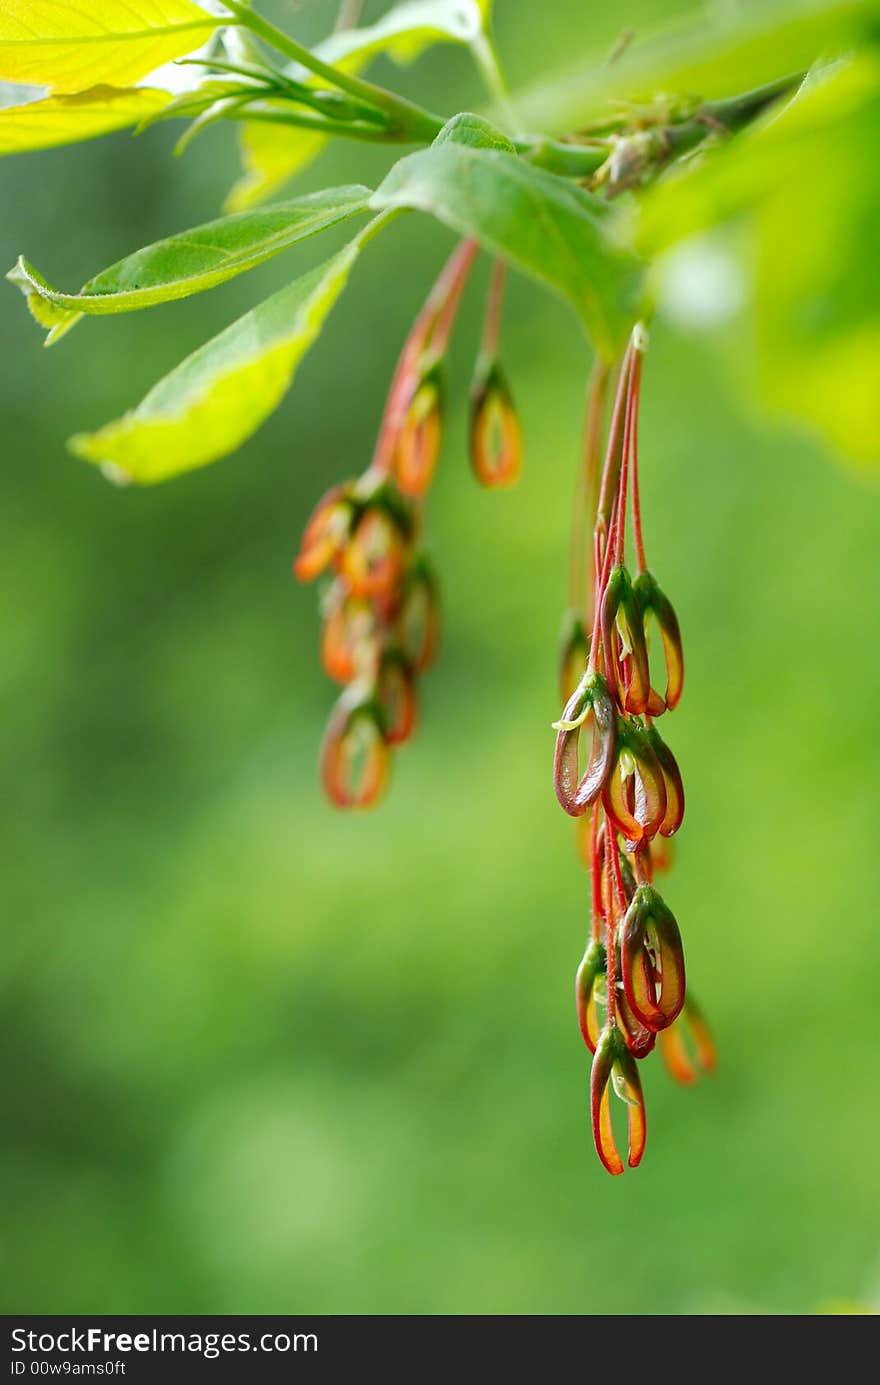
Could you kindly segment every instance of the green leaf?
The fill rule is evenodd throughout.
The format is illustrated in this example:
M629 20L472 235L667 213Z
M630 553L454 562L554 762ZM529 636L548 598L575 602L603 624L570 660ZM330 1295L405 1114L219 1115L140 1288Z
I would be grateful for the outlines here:
M23 258L7 277L21 288L37 321L51 329L47 344L53 343L85 314L104 315L135 310L182 298L207 290L260 264L302 240L366 210L371 190L358 186L348 186L306 195L273 207L219 219L143 248L93 277L76 295L58 292Z
M402 64L413 61L436 42L471 43L479 36L489 19L490 0L411 0L395 7L371 26L335 33L314 49L318 57L348 73L360 73L375 57L385 54ZM267 199L319 155L329 140L327 135L261 122L244 122L239 138L243 175L229 193L225 207L231 211L243 210ZM298 80L324 85L323 79L312 78L297 66L289 70Z
M362 243L359 236L330 261L271 296L183 361L147 394L138 407L94 433L76 435L69 443L70 450L80 458L105 467L112 480L144 484L155 483L208 464L234 450L256 430L280 402L292 382L296 367L319 333L326 318L343 289Z
M41 86L60 93L82 92L107 81L117 87L130 86L158 67L203 45L222 21L188 0L91 0L87 5L80 0L4 0L0 16L0 80Z
M94 138L141 122L156 115L170 99L168 93L148 88L118 89L106 86L99 86L74 95L60 96L0 107L0 155L4 155L58 146Z
M371 200L374 209L409 208L426 211L462 235L473 236L488 249L556 291L575 308L600 354L609 359L620 349L640 312L642 269L635 257L618 239L616 218L607 204L562 179L526 163L501 147L475 146L476 118L457 117L430 148L399 160ZM454 137L458 122L466 143ZM504 139L493 131L491 138Z
M485 149L496 149L515 154L517 148L504 134L482 117L471 113L462 113L450 119L437 136L434 142L435 147L450 142Z
M692 14L672 22L653 34L637 35L625 53L612 64L606 52L590 54L517 96L517 108L528 127L556 134L577 129L608 112L609 101L651 100L657 93L675 93L703 99L718 99L809 67L820 57L837 54L877 33L878 0L765 0L750 6L716 6L696 20Z

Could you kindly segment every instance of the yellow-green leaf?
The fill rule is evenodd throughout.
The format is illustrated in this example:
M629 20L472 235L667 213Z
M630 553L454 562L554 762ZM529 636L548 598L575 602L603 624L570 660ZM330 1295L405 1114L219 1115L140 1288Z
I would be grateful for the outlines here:
M46 87L58 93L80 92L105 82L121 88L134 83L156 68L201 46L222 21L188 0L90 0L87 4L80 0L4 0L0 12L0 80Z
M188 297L216 286L260 264L305 239L366 210L370 189L355 185L315 192L271 207L221 218L145 247L91 278L77 294L62 293L52 287L23 257L7 277L21 289L35 318L51 330L46 344L51 344L84 315L106 315L136 310Z
M107 86L99 86L74 95L58 96L0 108L0 155L4 155L52 147L86 140L134 125L158 113L170 100L168 92L145 88L118 89Z
M297 365L319 333L325 319L343 289L361 245L358 238L327 263L273 295L183 361L147 394L138 407L94 433L76 435L68 445L76 456L105 467L113 479L144 484L157 482L208 464L234 450L257 429L280 402L291 383Z

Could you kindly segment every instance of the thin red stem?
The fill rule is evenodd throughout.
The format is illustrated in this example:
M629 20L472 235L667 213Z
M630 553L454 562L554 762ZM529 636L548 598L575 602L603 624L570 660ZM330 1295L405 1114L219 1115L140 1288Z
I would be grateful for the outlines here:
M605 832L606 877L608 884L608 907L606 917L606 978L607 1000L606 1023L610 1026L614 1024L616 1019L616 966L615 943L615 912L613 904L612 877L612 839L616 837L613 828L606 815Z
M476 240L470 239L462 242L457 253L456 272L451 285L444 299L428 344L432 355L439 357L445 352L456 317L465 285L474 260L479 250L479 245Z
M615 398L597 509L596 528L604 528L608 532L614 496L618 488L618 484L625 402L633 351L631 340L624 354Z
M393 463L397 438L412 392L413 378L430 340L432 346L441 326L441 321L452 299L454 306L442 340L445 347L468 272L478 249L477 241L463 239L453 252L432 288L406 340L393 375L370 469L377 476L387 475Z
M599 820L600 806L597 801L593 806L591 817L591 837L590 841L591 857L592 924L592 938L599 939L600 924L604 917L601 883L602 862L599 846Z
M635 386L633 407L634 413L631 442L632 496L633 528L637 560L637 569L639 573L646 570L646 563L642 529L639 480L638 433L638 419L640 403L641 373L641 354L639 354L639 368Z
M487 297L482 343L482 355L492 361L497 355L505 288L507 267L504 260L497 257L493 263Z
M590 374L587 389L582 463L576 474L572 522L570 556L570 608L583 614L585 621L591 619L594 613L598 572L595 557L587 562L586 516L596 514L602 420L609 367L597 358Z

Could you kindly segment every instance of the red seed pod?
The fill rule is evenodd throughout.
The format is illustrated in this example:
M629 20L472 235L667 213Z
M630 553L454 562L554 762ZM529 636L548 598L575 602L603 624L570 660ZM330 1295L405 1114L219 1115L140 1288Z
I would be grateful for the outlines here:
M440 452L443 431L444 393L443 377L440 362L435 362L417 380L398 434L394 458L394 475L402 494L414 497L423 496L429 488Z
M576 975L576 1004L579 1026L584 1041L591 1053L595 1053L600 1029L596 1012L597 996L597 983L606 973L606 955L604 946L596 940L592 940L588 945Z
M311 581L324 572L341 553L348 539L356 511L350 485L346 483L333 488L324 495L315 507L305 529L299 553L294 563L293 573L301 581Z
M646 728L646 735L660 765L663 775L666 794L666 811L659 829L659 834L667 838L674 835L682 824L685 808L685 798L682 777L675 757L660 735L655 726Z
M692 997L688 995L682 1013L672 1026L662 1031L659 1035L661 1052L667 1068L674 1079L683 1085L692 1085L697 1081L699 1072L709 1075L717 1066L717 1055L714 1043L701 1011ZM691 1045L695 1053L695 1062L691 1055Z
M520 424L506 379L497 361L479 362L472 386L469 435L471 464L477 480L486 488L499 488L513 485L518 479L522 464L522 438Z
M685 968L681 937L675 917L653 886L643 883L638 887L621 926L621 965L623 985L627 999L638 1020L654 1031L665 1029L675 1021L683 1008L685 997ZM645 965L646 954L650 966Z
M590 1086L592 1129L597 1152L603 1165L610 1174L617 1175L625 1170L615 1143L610 1112L610 1087L626 1103L628 1122L628 1163L631 1168L638 1167L644 1151L646 1136L646 1117L644 1099L636 1061L628 1049L618 1027L607 1025L599 1037L592 1065Z
M629 575L625 567L618 565L610 573L602 599L601 612L601 627L604 647L610 655L609 679L616 683L619 703L622 709L633 714L642 714L649 710L650 689L650 673L641 612L634 595ZM618 643L622 646L622 652L626 662L627 679L625 687L620 677L617 653Z
M582 618L577 612L569 610L565 614L560 635L558 652L559 679L561 699L563 706L568 702L586 672L590 650L590 638Z
M397 516L384 504L368 503L355 523L353 531L341 557L341 571L353 595L361 597L388 597L400 583L405 561L405 536Z
M397 636L399 645L415 672L422 673L434 664L438 650L440 633L440 608L436 581L430 566L424 556L419 556L406 575L397 625Z
M596 672L587 672L565 707L561 720L555 724L557 735L554 762L554 787L560 805L572 816L580 816L598 797L610 772L615 750L615 716L605 680ZM592 743L584 773L580 776L579 757L579 741L581 728L588 725L592 732Z
M343 693L332 712L321 747L320 770L326 793L335 806L342 808L370 808L379 801L386 785L389 771L389 755L385 740L381 712L374 698L363 685L354 684Z
M654 697L660 701L671 711L676 707L682 694L684 673L683 647L678 619L671 603L661 590L653 574L646 570L637 575L633 589L642 617L643 627L649 615L653 615L660 630L666 664L667 678L665 697L661 699L655 692ZM660 714L648 708L652 715Z
M386 650L381 657L376 684L377 699L381 710L385 738L387 745L398 745L407 741L414 731L417 718L417 700L412 670L402 653L396 650Z
M373 649L376 631L376 618L371 604L365 599L352 596L343 582L338 579L330 589L323 604L324 624L321 643L322 664L329 677L342 684L349 684L359 675L368 671L368 666L374 658Z
M667 812L666 786L662 768L643 726L634 721L618 717L612 763L602 790L604 809L615 828L631 843L639 843L654 836L661 828ZM632 802L629 791L631 787L633 791Z

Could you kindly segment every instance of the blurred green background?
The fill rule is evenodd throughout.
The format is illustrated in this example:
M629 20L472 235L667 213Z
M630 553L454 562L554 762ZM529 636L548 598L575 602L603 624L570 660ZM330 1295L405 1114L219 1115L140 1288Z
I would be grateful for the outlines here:
M318 670L316 593L293 584L288 568L313 499L366 465L395 355L451 236L412 216L375 241L281 411L236 457L159 488L119 492L63 450L67 435L116 416L181 356L269 290L328 254L326 239L190 302L85 324L48 355L13 288L2 294L0 371L3 859L1 1261L5 1312L569 1314L811 1313L843 1300L875 1301L880 1281L876 994L880 975L875 912L864 896L878 801L877 489L803 437L750 414L733 360L749 316L697 335L657 320L644 388L643 485L649 555L684 625L689 681L668 733L687 778L688 811L666 893L683 927L691 981L715 1028L719 1073L690 1093L674 1088L656 1057L646 1067L650 1144L641 1170L611 1181L592 1153L586 1101L589 1064L573 1018L572 981L587 927L588 887L549 783L558 619L564 606L568 517L587 358L575 318L524 280L511 282L504 351L527 435L526 473L514 494L480 493L466 468L463 413L483 284L469 295L453 351L454 408L430 510L431 545L445 588L443 659L425 684L421 734L396 760L393 789L379 813L345 818L324 804L316 781L316 747L335 691ZM23 251L55 282L68 287L141 244L213 215L234 175L233 131L209 131L180 162L170 158L175 128L2 162L1 266ZM584 25L582 0L498 0L498 36L514 85L568 54L567 25ZM442 49L402 76L383 64L376 72L447 112L481 101L466 55ZM340 147L304 175L301 187L380 177L383 154ZM672 8L630 1L588 18L597 45ZM325 27L330 0L311 0L295 21L306 39Z

